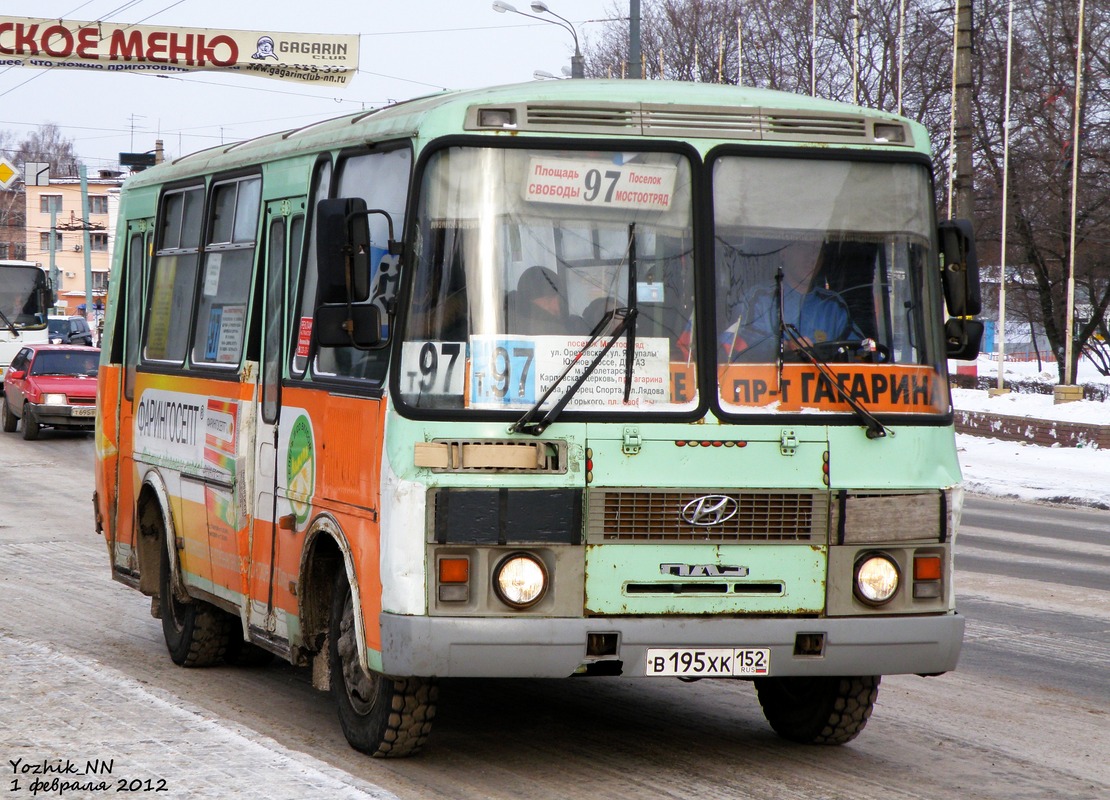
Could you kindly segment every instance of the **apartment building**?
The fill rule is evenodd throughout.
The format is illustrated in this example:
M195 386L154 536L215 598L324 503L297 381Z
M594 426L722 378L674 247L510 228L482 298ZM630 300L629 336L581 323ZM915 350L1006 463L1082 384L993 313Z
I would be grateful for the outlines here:
M43 186L26 185L26 260L39 262L49 268L57 292L56 313L67 315L85 315L92 325L100 319L107 292L120 188L125 180L115 172L101 172L98 178L87 178L88 206L87 220L82 213L81 182L79 178L55 178ZM86 310L86 256L91 266L91 292L94 308ZM55 246L51 254L51 237Z

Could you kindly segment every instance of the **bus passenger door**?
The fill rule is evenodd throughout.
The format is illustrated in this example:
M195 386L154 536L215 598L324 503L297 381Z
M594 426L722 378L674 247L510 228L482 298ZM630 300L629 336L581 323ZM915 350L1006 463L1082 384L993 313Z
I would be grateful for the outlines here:
M106 463L104 479L112 482L110 486L98 487L109 516L106 527L113 539L110 543L113 568L127 574L134 574L138 569L136 506L138 477L134 456L135 435L134 426L134 409L136 401L136 372L140 357L142 312L149 238L154 228L154 219L128 221L124 274L120 278L118 300L119 304L114 313L114 326L110 369L117 370L118 379L100 383L101 391L112 394L99 397L102 426L98 447L106 448L116 441L115 463ZM121 361L116 363L117 351Z
M287 276L290 263L295 263L300 253L304 222L305 200L270 201L267 205L261 364L256 408L256 475L250 560L248 621L251 638L267 640L283 649L288 645L289 634L286 615L297 611L290 584L295 581L299 554L293 531L281 529L281 515L289 512L278 502L279 436L284 345L288 338L284 328L288 315L286 311ZM283 546L283 536L290 540Z

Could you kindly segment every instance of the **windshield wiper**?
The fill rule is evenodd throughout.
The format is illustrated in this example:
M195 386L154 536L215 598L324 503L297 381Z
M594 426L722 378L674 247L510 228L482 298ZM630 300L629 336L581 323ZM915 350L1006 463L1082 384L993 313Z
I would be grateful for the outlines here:
M0 310L0 320L4 323L14 336L18 338L20 334L19 331L4 313Z
M626 335L624 402L628 402L631 390L634 359L636 320L638 316L636 241L635 236L635 222L629 225L628 242L628 271L627 306L608 311L591 332L590 338L571 359L567 367L522 418L509 427L510 432L540 435L553 423L604 357L612 348L622 333ZM542 406L556 389L566 378L615 317L621 317L621 322L609 336L609 340L560 399L541 419L536 420Z
M866 435L869 440L887 436L888 430L882 423L844 388L833 371L825 360L815 351L810 343L799 333L793 324L783 324L782 329L795 345L829 382L834 388L840 399L849 405L867 428Z
M540 435L552 424L593 371L611 349L621 335L632 327L638 311L634 306L629 308L620 308L609 311L595 327L590 338L582 348L570 359L570 363L533 406L515 423L509 428L510 432ZM601 336L603 331L615 317L622 317L621 322L610 335L606 344L559 400L542 418L537 420L543 405L556 389L577 365L583 356Z
M632 381L632 377L636 339L636 320L638 316L638 286L635 223L631 223L629 227L628 248L628 287L627 292L628 314L626 318L626 344L624 402L629 402Z

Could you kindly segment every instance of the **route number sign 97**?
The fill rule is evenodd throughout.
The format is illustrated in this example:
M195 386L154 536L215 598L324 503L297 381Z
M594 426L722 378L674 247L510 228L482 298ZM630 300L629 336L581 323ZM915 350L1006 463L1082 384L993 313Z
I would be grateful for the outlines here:
M618 164L611 161L588 161L564 159L547 156L533 156L530 161L526 180L525 197L526 201L568 205L664 211L671 206L677 169L674 165L646 165L635 163Z

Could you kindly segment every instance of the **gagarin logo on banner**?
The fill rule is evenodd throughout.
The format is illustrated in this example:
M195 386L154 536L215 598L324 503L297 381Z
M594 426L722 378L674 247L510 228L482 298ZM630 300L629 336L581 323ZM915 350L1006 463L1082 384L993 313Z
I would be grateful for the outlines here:
M109 72L140 71L160 74L201 70L237 71L250 75L300 82L346 86L358 69L359 36L348 34L309 34L132 25L112 23L0 16L0 67L23 66L46 68L79 68Z

